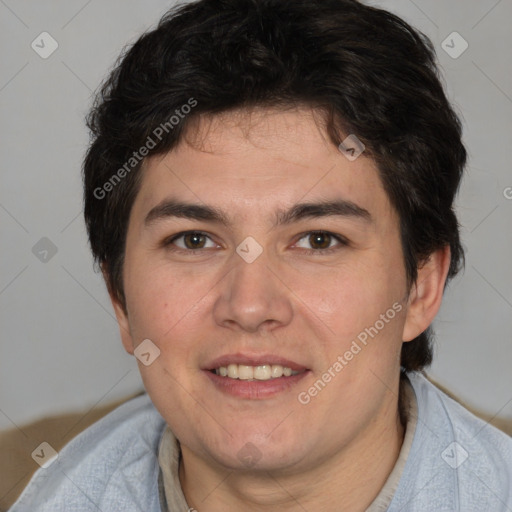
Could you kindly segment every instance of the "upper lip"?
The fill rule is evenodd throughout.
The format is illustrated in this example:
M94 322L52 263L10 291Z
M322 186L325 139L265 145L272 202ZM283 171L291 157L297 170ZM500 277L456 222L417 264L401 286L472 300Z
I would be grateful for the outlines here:
M264 354L252 355L240 353L222 355L206 364L206 366L202 369L209 370L213 370L222 367L226 367L230 364L235 364L253 366L259 366L267 364L278 365L289 368L294 371L300 371L307 370L307 367L299 363L274 354Z

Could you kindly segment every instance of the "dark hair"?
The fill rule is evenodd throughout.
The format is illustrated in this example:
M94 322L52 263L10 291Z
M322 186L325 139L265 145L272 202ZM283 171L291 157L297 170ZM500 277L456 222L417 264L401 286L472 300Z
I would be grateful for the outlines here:
M447 282L458 272L465 259L453 204L466 161L466 151L461 140L461 124L446 98L438 74L431 40L389 12L349 0L202 0L176 7L164 15L157 28L142 35L134 45L124 51L102 87L87 118L92 140L84 161L84 215L95 260L105 272L108 287L125 308L122 273L129 214L139 188L144 159L134 157L134 152L145 146L148 155L168 153L182 138L186 127L201 114L213 115L240 108L308 106L323 114L326 133L336 146L349 134L355 134L366 146L365 154L376 161L383 186L399 216L408 290L416 280L418 268L435 250L449 245L452 253ZM432 362L432 332L430 327L418 337L402 346L401 364L404 371L420 370Z

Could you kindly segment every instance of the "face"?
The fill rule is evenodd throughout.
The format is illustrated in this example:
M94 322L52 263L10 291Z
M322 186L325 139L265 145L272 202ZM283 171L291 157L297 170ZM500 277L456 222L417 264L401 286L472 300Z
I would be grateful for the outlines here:
M153 402L180 441L184 452L218 467L297 471L318 464L356 442L388 414L396 398L389 388L397 389L401 347L406 325L406 280L399 233L399 221L378 178L376 166L364 153L352 162L329 141L310 111L259 110L252 113L231 113L201 121L185 141L167 155L148 159L129 221L124 269L127 316L115 304L125 347L131 353L146 338L161 352L149 366L138 362L144 383Z

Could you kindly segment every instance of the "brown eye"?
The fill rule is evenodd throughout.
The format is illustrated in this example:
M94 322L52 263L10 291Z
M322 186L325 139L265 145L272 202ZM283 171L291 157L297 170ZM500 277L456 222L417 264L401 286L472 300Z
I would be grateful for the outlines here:
M303 235L296 244L303 249L305 254L312 255L320 255L330 253L349 245L348 240L342 236L324 231L313 231ZM300 245L305 243L313 249Z
M321 249L327 249L330 245L332 237L330 234L321 232L319 233L313 233L309 235L309 241L310 245L314 248Z
M186 249L192 249L203 248L205 243L206 238L203 234L199 233L191 233L183 235L183 239L185 243Z
M216 244L211 239L207 234L200 232L191 231L187 232L182 232L163 242L164 246L177 251L191 251L200 252L199 249L205 249L214 248Z

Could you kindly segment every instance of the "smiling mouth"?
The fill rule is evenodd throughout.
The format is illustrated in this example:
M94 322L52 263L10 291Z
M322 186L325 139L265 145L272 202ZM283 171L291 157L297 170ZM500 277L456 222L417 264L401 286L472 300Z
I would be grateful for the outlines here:
M289 367L284 366L277 364L266 364L254 366L238 364L230 364L227 366L221 366L210 371L216 375L230 379L250 381L265 381L285 377L290 377L305 372L305 370L297 371L293 370Z

